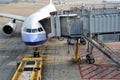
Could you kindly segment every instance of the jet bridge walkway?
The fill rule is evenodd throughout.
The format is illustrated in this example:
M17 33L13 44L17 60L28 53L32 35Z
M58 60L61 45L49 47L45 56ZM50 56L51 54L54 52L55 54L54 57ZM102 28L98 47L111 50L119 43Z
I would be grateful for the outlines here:
M42 65L43 64L42 61L42 57L39 57L35 58L23 58L23 59L18 66L18 67L16 71L11 80L41 80Z
M99 42L99 41L103 43L106 42L119 42L120 40L120 6L114 5L110 5L108 6L104 4L105 5L98 6L98 7L93 5L88 7L86 6L75 7L70 9L71 10L62 10L55 12L51 13L51 33L47 36L52 37L64 37L70 39L68 38L76 39L76 46L75 57L75 61L79 61L78 52L78 39L83 38L88 42L87 47L88 45L87 49L88 55L87 53L86 58L90 64L93 64L95 62L94 55L92 55L92 51L95 46L98 50L99 50L106 56L115 63L119 65L120 65L120 61L119 57L115 56L113 51L112 51L107 47L101 47L101 45L97 43L96 45L93 41L95 37L95 40ZM112 39L111 37L112 35Z

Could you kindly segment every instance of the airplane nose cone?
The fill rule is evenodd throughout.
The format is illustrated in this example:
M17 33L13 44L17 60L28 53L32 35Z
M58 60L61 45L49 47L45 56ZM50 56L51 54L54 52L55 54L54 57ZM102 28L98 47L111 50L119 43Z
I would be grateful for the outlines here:
M32 45L35 44L33 45L43 44L46 40L46 34L44 33L40 33L34 34L30 33L26 34L28 33L23 33L22 36L23 41L28 45Z

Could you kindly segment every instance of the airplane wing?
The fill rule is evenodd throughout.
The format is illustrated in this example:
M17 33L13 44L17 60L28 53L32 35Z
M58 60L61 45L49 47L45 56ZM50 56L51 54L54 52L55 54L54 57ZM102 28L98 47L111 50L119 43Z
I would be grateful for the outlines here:
M4 13L0 13L0 17L3 17L13 19L24 22L26 18L26 17L15 15Z

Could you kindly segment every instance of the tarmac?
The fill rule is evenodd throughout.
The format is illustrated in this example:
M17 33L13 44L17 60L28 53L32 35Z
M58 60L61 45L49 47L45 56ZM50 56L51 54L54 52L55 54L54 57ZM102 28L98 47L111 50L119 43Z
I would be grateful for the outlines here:
M68 46L66 38L64 41L59 41L56 39L49 39L45 45L44 43L43 51L42 51L44 58L43 64L44 63L43 67L42 76L42 80L91 80L89 79L94 80L119 80L120 78L120 67L113 63L100 52L98 50L94 49L93 54L95 58L96 61L95 64L87 64L85 61L85 57L87 53L86 50L86 45L79 45L79 55L81 59L81 62L75 63L72 62L72 58L74 57L75 47L74 45L70 45ZM29 49L23 42L21 38L21 32L20 34L22 23L18 21L17 24L18 27L17 28L13 36L8 38L9 37L5 37L2 33L2 27L0 27L0 80L10 80L12 77L16 69L17 68L16 63L22 60L24 56L32 55L32 51L30 47ZM14 4L16 3L12 3L10 4L0 4L0 12L2 12L26 16L26 17L36 11L42 7L43 6L37 3L22 3ZM118 42L114 43L107 43L106 45L112 48L114 48L114 50L119 52L120 50L120 43ZM10 19L2 18L0 18L0 26L10 21ZM120 55L120 54L116 54L119 55Z
M93 54L95 58L96 62L93 64L87 64L85 60L86 54L87 54L86 49L87 49L86 45L79 44L79 55L81 59L81 61L77 63L74 63L72 60L73 57L74 59L75 45L69 45L69 48L68 45L66 42L66 40L62 41L61 42L55 39L48 41L45 46L44 49L43 53L45 58L44 61L45 59L43 70L43 80L75 80L119 80L120 78L120 68L119 66L115 64L111 61L104 55L96 49L93 50ZM120 44L119 42L116 42L112 43L107 43L106 45L110 47L110 48L114 48L115 51L119 51L120 50L119 48ZM117 54L118 56L120 55L118 54Z

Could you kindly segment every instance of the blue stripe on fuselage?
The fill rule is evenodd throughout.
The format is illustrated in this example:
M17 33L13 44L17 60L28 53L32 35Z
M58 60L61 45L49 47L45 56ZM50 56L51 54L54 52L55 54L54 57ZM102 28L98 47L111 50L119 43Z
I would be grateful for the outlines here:
M23 33L22 36L23 41L26 42L37 42L41 41L46 40L46 33L38 33L34 34L33 32L33 34L31 33L27 34L29 33Z
M46 42L46 40L43 40L43 41L31 42L23 42L27 45L32 46L36 46L42 44Z
M22 38L25 44L29 46L35 46L45 43L46 39L46 33L38 33L34 34L30 33L29 34L27 33L23 33L22 36Z

